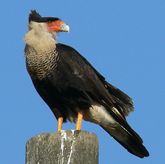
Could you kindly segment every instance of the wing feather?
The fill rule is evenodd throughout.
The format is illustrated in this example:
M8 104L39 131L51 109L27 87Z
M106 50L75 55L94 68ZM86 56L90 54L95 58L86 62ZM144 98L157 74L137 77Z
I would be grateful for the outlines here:
M68 70L71 70L72 74L74 77L75 82L73 87L77 87L78 90L81 89L86 91L87 95L89 95L93 97L98 101L102 100L107 102L106 103L111 107L115 107L115 109L119 111L116 112L121 113L118 115L126 116L132 111L133 111L133 103L131 98L120 90L115 87L107 82L103 76L87 61L84 57L71 47L61 44L57 44L57 49L61 55L63 61L66 61L63 63L67 63L69 67Z

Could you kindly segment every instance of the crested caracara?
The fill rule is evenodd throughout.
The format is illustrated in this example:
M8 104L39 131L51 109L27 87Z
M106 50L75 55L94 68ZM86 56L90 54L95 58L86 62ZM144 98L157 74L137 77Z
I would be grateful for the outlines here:
M31 11L29 18L29 29L25 36L25 40L26 44L25 48L26 64L28 72L37 91L50 108L58 121L58 130L62 130L62 123L67 121L76 122L76 130L80 130L82 119L98 124L114 138L118 142L131 153L142 158L150 155L145 147L144 148L143 142L139 135L134 131L126 121L126 117L133 109L133 103L130 97L126 94L106 81L104 77L78 52L72 47L57 42L56 37L59 32L68 32L70 27L61 20L61 19L53 17L42 17L35 11Z

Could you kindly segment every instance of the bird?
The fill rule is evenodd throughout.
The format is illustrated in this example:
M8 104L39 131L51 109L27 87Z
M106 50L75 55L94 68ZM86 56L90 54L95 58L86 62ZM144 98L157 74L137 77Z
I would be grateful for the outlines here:
M26 67L36 90L38 93L49 107L53 113L57 120L57 130L61 132L63 123L68 121L76 123L75 130L81 130L82 126L82 120L94 123L102 127L103 129L129 152L136 156L141 158L149 156L149 152L145 147L141 138L131 127L125 118L134 110L134 105L132 99L125 93L108 82L102 74L94 68L94 66L76 50L70 46L60 43L58 43L57 38L58 33L63 32L69 32L70 28L62 19L55 17L43 17L35 10L31 10L29 15L28 28L24 38L25 42L25 53Z

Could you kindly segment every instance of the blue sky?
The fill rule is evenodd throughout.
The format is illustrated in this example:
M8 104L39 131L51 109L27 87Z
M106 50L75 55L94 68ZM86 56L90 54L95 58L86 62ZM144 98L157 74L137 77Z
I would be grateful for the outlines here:
M11 1L7 0L1 3L0 12L1 19L0 36L1 49L0 72L1 77L0 88L0 163L7 164L11 163L16 164L24 163L25 159L25 144L29 138L43 132L54 132L56 129L56 121L47 106L37 94L26 71L24 55L24 43L23 39L24 35L27 30L27 24L28 14L31 9L35 9L43 15L48 16L58 16L70 25L71 31L69 34L64 33L59 35L59 42L70 45L76 49L92 63L106 78L110 82L127 93L133 98L135 105L135 112L128 117L128 121L131 125L142 137L146 146L150 152L150 158L140 159L130 154L124 149L105 132L98 126L84 122L83 127L84 130L95 132L98 137L100 144L100 164L106 164L110 163L117 164L123 163L146 164L153 164L165 162L165 144L164 137L165 133L164 122L165 111L164 107L165 99L165 77L164 73L165 67L165 23L164 19L165 15L165 1L161 0L140 0L136 1L128 0L122 0L114 1L108 0L98 1L94 0L86 1L82 0L58 1L54 0L36 1L29 0L27 1L18 1L20 0ZM69 123L64 126L65 129L73 129L75 125Z

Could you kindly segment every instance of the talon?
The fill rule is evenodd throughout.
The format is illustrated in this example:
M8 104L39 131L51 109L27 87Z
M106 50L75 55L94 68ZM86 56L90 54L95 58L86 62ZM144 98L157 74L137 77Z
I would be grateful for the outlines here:
M57 130L60 131L62 130L63 118L64 117L59 117L58 120L58 125Z
M82 112L78 112L78 115L76 125L76 130L81 130L82 124L83 116Z

